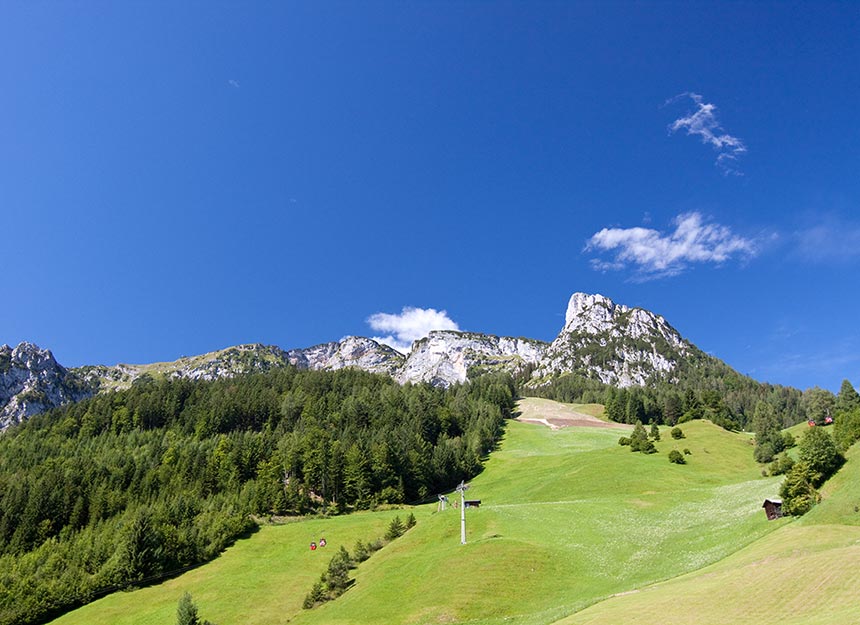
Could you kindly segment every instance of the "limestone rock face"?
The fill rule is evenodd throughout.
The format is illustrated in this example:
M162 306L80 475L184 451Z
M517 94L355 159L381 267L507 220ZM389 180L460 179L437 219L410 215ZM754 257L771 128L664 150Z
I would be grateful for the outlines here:
M434 385L446 387L464 381L478 374L493 371L506 371L514 374L540 362L548 346L545 342L522 338L500 337L490 335L451 331L433 331L426 338L415 341L405 363L395 377L398 382L428 382Z
M571 372L600 380L605 383L621 387L646 384L655 379L673 379L672 375L677 365L694 347L660 316L640 308L630 308L597 294L574 293L570 298L565 317L565 326L550 346L540 365L533 373L531 384L539 385L552 375Z
M287 354L289 362L301 369L324 370L335 370L347 367L356 367L374 373L383 373L393 376L403 364L405 357L394 349L368 338L348 336L339 341L322 344L307 348L290 350Z
M67 402L79 400L91 395L93 391L74 375L57 363L50 351L42 349L31 343L23 342L13 349L6 345L0 346L0 431L31 416L45 411Z

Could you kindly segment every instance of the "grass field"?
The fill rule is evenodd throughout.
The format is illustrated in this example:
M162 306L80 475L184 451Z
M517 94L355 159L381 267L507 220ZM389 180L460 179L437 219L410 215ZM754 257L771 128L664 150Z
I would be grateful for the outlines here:
M301 610L300 603L329 561L329 551L382 535L392 517L409 511L384 511L264 527L250 538L238 542L215 561L159 585L106 597L54 621L59 625L174 623L177 600L185 590L191 592L202 617L221 625L290 624L403 624L446 623L543 625L557 622L595 603L593 610L632 595L601 601L714 565L779 528L792 529L799 524L784 520L768 523L760 507L764 498L777 494L780 478L761 478L748 437L723 431L707 421L683 424L687 439L672 440L664 428L658 454L645 456L616 445L624 430L595 427L552 428L510 421L499 450L490 457L483 472L473 480L468 497L482 500L482 507L467 512L468 545L459 545L459 510L436 511L436 504L413 509L419 523L403 537L383 549L355 570L355 584L342 598L310 611ZM669 464L666 453L672 449L690 449L687 466ZM310 552L307 543L325 534L327 549Z
M749 622L759 625L832 625L855 625L860 623L860 518L860 451L855 447L848 452L848 464L823 488L823 501L804 517L781 528L728 558L700 571L620 597L613 598L560 621L556 625L597 625L671 623L702 625Z

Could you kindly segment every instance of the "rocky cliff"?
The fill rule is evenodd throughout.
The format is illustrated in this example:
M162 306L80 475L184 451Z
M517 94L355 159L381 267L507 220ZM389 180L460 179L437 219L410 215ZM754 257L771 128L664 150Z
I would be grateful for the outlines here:
M23 342L13 349L6 345L0 346L0 431L27 418L67 402L80 400L92 394L92 390L78 378L56 362L51 352L29 343Z
M621 387L646 384L661 379L671 381L679 361L696 348L686 340L660 316L643 309L617 304L602 295L575 293L570 297L565 318L565 326L549 347L539 366L533 373L531 383L538 385L554 374L573 373L600 380L605 383Z
M395 375L405 361L405 357L394 349L368 338L349 336L338 341L301 349L294 349L287 352L289 362L301 369L324 370L335 370L347 367L356 367L375 373Z
M535 365L540 362L548 347L546 343L531 339L503 337L481 334L451 331L433 331L426 337L415 342L404 364L394 377L401 383L427 382L439 386L447 386L490 371L506 371L513 374L521 372L529 365Z

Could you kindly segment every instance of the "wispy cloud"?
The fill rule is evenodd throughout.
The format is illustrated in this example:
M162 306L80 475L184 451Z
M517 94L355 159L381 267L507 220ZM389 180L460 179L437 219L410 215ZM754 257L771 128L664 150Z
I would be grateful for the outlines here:
M680 215L673 220L674 232L662 232L644 227L622 228L605 228L594 234L587 242L584 252L614 252L610 261L597 258L591 260L592 267L599 271L633 269L634 279L642 281L681 274L692 263L709 263L720 264L733 258L745 259L754 256L757 252L756 242L734 234L729 227L713 223L707 223L700 213L693 212Z
M240 84L237 80L233 79L229 79L228 81L228 85L234 88L238 89L240 88Z
M815 222L793 233L797 252L803 259L815 262L845 262L860 259L860 223L849 221L834 215L824 215L817 217Z
M715 112L717 107L713 104L704 102L702 96L691 92L687 92L674 97L667 101L667 105L684 98L690 98L696 106L695 110L675 120L669 127L670 134L682 129L686 130L686 134L699 136L703 143L711 145L718 153L716 164L723 170L724 174L743 175L736 168L737 158L747 152L746 146L742 140L725 132L718 121Z
M446 311L438 311L432 308L426 309L411 307L404 307L400 314L376 313L367 318L367 322L374 331L390 333L382 337L372 337L375 341L385 344L403 353L409 352L412 342L428 335L431 330L459 330L457 323L450 319Z

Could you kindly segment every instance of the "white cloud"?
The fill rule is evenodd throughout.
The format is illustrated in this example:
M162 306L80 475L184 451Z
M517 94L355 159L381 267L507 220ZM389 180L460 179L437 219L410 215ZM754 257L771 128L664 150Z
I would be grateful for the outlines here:
M370 316L366 321L374 331L390 333L386 336L380 337L371 337L376 341L387 345L403 353L409 353L413 341L425 337L433 330L459 330L457 323L450 319L446 311L438 311L432 308L426 309L405 306L400 314L376 313Z
M592 259L591 264L597 270L604 271L634 268L636 279L645 280L676 275L682 272L692 263L713 263L720 264L734 257L745 258L754 256L757 251L755 241L734 234L729 227L706 222L698 211L680 215L673 220L674 232L665 233L652 229L639 227L627 228L605 228L594 234L587 243L584 251L615 251L612 260Z
M702 96L696 93L688 92L677 96L669 100L666 104L674 102L681 98L688 97L696 104L696 110L683 117L677 119L669 126L670 134L685 128L687 135L696 135L700 137L703 143L710 145L719 152L715 163L727 174L743 175L734 167L738 157L748 151L742 140L725 132L717 120L715 112L717 107L713 104L703 102Z
M851 261L860 257L860 224L848 221L833 215L825 215L818 218L816 223L794 233L797 253L803 258L815 262L844 262Z

